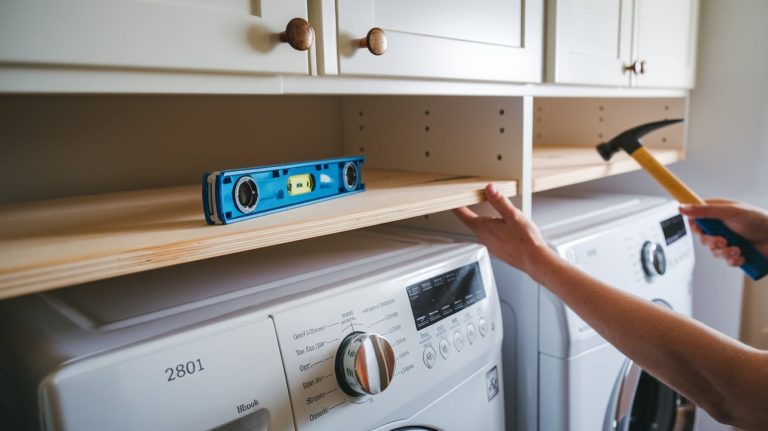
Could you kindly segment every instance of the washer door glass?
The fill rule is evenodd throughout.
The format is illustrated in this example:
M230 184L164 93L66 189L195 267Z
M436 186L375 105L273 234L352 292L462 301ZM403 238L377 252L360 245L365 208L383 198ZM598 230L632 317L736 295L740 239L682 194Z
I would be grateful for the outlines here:
M604 424L604 431L641 431L648 430L671 431L693 431L695 412L695 405L643 370L632 361L627 358L622 367L614 387L606 413Z

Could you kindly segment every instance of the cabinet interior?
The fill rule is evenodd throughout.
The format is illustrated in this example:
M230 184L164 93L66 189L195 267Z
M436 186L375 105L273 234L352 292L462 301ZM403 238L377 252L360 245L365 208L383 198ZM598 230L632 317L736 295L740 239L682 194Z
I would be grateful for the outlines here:
M526 213L530 213L532 193L637 169L632 160L620 153L609 164L601 160L593 146L627 128L649 121L685 116L686 98L600 99L464 96L0 96L1 140L0 158L13 161L0 173L1 229L0 298L8 297L384 223L397 222L412 224L457 223L447 210L484 201L482 188L494 180ZM224 226L206 226L201 209L200 180L205 171L360 154L367 156L363 171L364 193ZM684 152L684 124L650 134L643 142L666 163L682 159Z
M344 146L346 153L360 152L366 155L368 166L403 169L417 171L449 173L457 175L483 176L504 179L520 179L522 174L521 161L523 142L523 97L389 96L361 97L351 96L343 98L342 105Z
M340 124L341 103L339 97L247 96L1 96L0 101L0 117L5 126L0 127L1 155L4 160L11 160L0 173L0 203L4 204L66 197L184 185L198 184L204 172L220 169L261 165L339 156L342 151Z
M0 108L7 123L0 130L3 158L16 162L3 172L0 241L0 298L55 288L409 218L481 202L483 185L498 178L504 194L515 196L518 184L513 175L502 176L502 169L484 173L480 162L515 164L515 150L498 160L501 141L466 145L462 139L444 136L455 157L465 147L464 157L453 158L437 143L424 138L422 99L346 101L336 96L298 97L175 97L171 96L91 97L3 97ZM225 226L206 226L202 212L200 180L205 171L356 154L362 148L368 158L362 176L367 192ZM376 139L345 138L347 126L359 132L362 117L366 118L363 129L378 131ZM407 148L417 148L421 154L424 148L435 153L419 163L406 164ZM380 102L398 115L381 117L373 107ZM440 105L431 108L438 119L443 114ZM446 118L432 124L438 134ZM419 111L419 119L403 113ZM448 102L456 109L459 99Z
M532 192L540 192L639 169L636 164L627 154L617 153L608 164L600 158L595 149L595 145L609 140L625 130L642 124L661 120L687 117L687 98L647 98L643 99L609 98L537 98L534 103L534 112L532 154ZM667 164L682 160L685 155L685 136L686 124L683 122L654 131L643 137L642 142L661 162Z

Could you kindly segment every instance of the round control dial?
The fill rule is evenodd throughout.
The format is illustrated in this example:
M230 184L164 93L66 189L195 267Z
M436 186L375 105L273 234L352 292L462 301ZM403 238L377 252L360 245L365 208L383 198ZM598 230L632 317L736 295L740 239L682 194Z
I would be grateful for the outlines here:
M360 332L353 332L343 340L337 353L335 362L337 380L342 390L348 395L357 397L367 395L375 395L380 393L388 387L394 375L395 363L395 356L393 348L386 338L379 335Z
M653 277L659 275L663 275L666 271L666 267L667 265L665 253L663 248L660 244L647 241L642 245L641 255L642 267L648 277Z

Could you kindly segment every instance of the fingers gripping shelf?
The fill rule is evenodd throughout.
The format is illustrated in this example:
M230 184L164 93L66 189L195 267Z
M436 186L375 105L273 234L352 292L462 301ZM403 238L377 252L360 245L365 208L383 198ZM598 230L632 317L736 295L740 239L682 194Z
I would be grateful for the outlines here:
M484 199L483 187L492 180L488 178L372 169L365 169L362 174L368 190L364 193L332 200L231 225L208 226L203 217L200 199L200 186L189 186L46 201L0 207L0 299L249 250L404 219L478 203ZM517 181L496 181L504 195L513 196L517 193Z

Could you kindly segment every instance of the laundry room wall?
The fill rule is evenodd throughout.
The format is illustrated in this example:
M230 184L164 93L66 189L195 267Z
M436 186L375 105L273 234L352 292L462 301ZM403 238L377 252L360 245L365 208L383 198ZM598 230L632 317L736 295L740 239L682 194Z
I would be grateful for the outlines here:
M696 86L691 97L687 160L670 166L672 170L703 197L723 197L746 201L768 209L768 86L765 81L765 72L768 68L768 53L763 46L768 37L768 3L763 0L701 0ZM768 302L768 291L748 284L746 294L742 297L744 278L740 270L726 267L697 243L696 253L697 263L694 275L694 317L708 325L734 338L746 334L748 342L768 335L764 334L768 310L754 305ZM579 187L597 190L665 195L663 190L642 171L587 183ZM701 414L698 423L698 431L732 430ZM746 319L742 323L742 309L747 310Z

